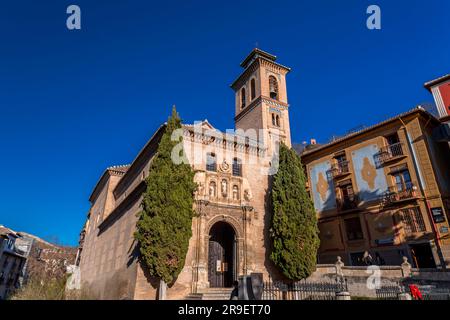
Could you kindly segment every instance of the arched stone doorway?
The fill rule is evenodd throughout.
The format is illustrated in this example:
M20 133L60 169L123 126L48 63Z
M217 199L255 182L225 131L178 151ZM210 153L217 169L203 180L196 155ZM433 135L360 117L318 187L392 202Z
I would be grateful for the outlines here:
M237 262L237 242L235 230L231 225L223 221L218 221L211 228L209 234L208 259L208 280L211 287L231 287L233 282L236 278Z

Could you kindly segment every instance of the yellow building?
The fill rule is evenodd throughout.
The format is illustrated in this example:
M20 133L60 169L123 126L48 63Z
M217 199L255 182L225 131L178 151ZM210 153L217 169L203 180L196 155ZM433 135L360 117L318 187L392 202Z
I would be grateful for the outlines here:
M308 175L308 188L318 214L321 244L318 257L319 263L332 263L336 261L336 256L341 256L346 264L359 265L363 263L362 258L366 250L377 263L389 265L399 265L405 255L417 267L426 268L440 266L444 263L450 266L450 246L448 217L450 208L450 170L449 166L450 152L447 144L435 141L432 136L433 129L439 126L440 122L420 106L412 110L362 130L350 134L326 144L309 146L301 155Z

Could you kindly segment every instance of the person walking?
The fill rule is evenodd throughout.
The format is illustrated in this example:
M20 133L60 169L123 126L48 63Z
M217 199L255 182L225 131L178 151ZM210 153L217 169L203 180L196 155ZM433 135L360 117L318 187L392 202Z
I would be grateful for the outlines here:
M239 283L238 281L234 281L233 284L233 289L230 296L230 300L239 300L239 292L238 294Z

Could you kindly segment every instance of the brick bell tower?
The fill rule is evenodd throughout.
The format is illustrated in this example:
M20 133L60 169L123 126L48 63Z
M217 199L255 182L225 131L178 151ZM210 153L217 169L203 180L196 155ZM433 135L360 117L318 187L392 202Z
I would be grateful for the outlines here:
M241 66L244 70L236 80L231 84L231 88L235 91L235 127L246 131L250 129L254 129L258 132L258 137L269 150L269 154L273 153L270 142L276 136L290 148L291 144L288 104L286 85L286 75L290 72L290 68L284 66L276 62L276 56L256 48L243 60ZM261 138L259 129L264 129Z

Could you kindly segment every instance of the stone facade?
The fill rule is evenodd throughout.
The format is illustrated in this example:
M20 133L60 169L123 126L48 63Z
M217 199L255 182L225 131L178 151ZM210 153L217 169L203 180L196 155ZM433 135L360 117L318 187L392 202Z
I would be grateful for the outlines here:
M237 131L221 133L206 121L182 126L183 145L188 161L195 173L195 180L199 185L195 198L195 209L198 214L193 220L191 237L184 268L174 283L168 285L167 298L178 299L212 286L230 286L230 282L239 276L256 272L277 276L267 256L269 215L268 194L273 163L274 144L279 139L291 145L285 75L290 69L275 62L276 57L255 48L242 64L244 71L232 85L236 95L235 122ZM152 279L138 261L135 241L133 236L149 166L165 128L162 124L130 165L108 168L98 182L90 198L92 204L83 230L79 254L82 288L102 299L157 299L158 279Z

